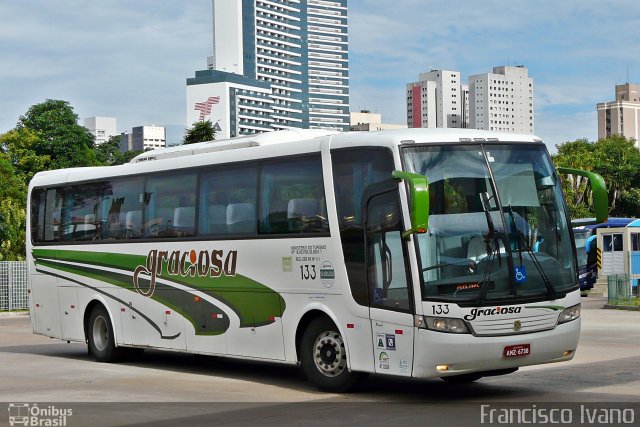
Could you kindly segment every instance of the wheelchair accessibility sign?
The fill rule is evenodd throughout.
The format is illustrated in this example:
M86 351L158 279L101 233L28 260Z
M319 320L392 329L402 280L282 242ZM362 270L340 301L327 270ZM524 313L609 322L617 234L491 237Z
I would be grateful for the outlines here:
M515 266L515 271L514 278L516 283L521 283L525 282L527 278L526 275L526 270L524 266Z

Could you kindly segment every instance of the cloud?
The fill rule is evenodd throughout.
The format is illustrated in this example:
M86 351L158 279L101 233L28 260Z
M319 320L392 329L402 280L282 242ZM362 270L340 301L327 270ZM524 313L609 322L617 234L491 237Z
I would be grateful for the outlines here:
M535 134L542 138L551 153L557 152L556 146L565 142L572 141L583 138L593 141L597 140L597 115L594 107L593 111L582 111L571 113L560 113L542 110L536 113Z
M96 2L60 1L36 2L27 0L19 2L3 2L0 6L0 16L6 17L0 27L0 81L2 96L0 100L0 132L8 130L31 105L49 98L68 100L80 116L108 115L118 117L118 130L126 130L141 124L183 124L185 120L185 80L193 75L194 70L206 68L206 58L211 52L211 30L210 1L201 0L194 2L159 2L151 0Z
M640 3L635 0L617 0L615 7L605 7L600 2L504 0L469 1L402 0L390 3L386 0L349 0L349 19L351 104L354 109L366 108L380 112L387 123L406 123L404 91L406 83L417 80L419 73L433 67L460 71L464 81L469 75L491 71L493 66L524 64L535 81L536 131L552 138L571 139L595 134L595 103L613 99L613 86L626 80L627 66L632 80L640 80L640 58L630 42L640 39ZM68 100L81 117L104 115L117 117L120 131L142 123L185 127L185 82L196 70L205 68L211 49L211 0L180 2L151 0L92 2L73 0L22 0L0 2L0 52L0 132L10 129L30 105L51 98Z
M352 0L350 4L350 66L352 107L375 106L383 116L383 121L402 123L406 121L404 94L406 83L417 80L418 74L432 68L460 71L463 82L469 75L490 72L494 66L524 64L529 70L529 75L534 79L536 118L536 133L555 144L582 137L595 139L597 132L595 103L613 99L614 86L626 80L625 71L629 66L631 80L640 78L640 58L627 41L640 39L640 3L632 0L620 0L613 9L596 2L561 2L546 0L533 2L522 0L507 2L496 0L477 2L454 0L445 3L428 0L405 0L393 3L393 8L384 0Z

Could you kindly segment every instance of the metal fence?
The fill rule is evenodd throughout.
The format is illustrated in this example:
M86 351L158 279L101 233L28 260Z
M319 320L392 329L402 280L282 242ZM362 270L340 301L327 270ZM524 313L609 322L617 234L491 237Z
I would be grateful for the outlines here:
M0 310L11 310L28 309L28 293L27 280L26 261L0 261Z
M608 286L608 304L611 305L632 306L636 306L640 305L640 297L639 292L638 279L632 278L625 274L616 274L607 276Z

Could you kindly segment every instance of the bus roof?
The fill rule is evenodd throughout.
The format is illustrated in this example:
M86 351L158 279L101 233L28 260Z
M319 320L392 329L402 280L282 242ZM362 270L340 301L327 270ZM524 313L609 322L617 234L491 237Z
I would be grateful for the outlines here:
M595 218L582 218L571 221L574 225L573 230L591 230L599 228L626 227L640 227L640 221L635 218L610 217L606 222L594 224ZM581 223L586 225L580 225Z
M393 147L403 144L458 143L479 142L543 143L540 139L532 135L515 134L471 129L411 129L388 130L373 132L340 132L317 129L301 129L277 131L228 139L162 148L145 152L136 157L129 163L123 165L74 168L47 171L36 173L29 187L53 185L69 182L79 182L97 179L146 173L163 170L176 169L212 164L261 159L286 155L294 155L320 151L321 144L330 140L331 148L358 147L363 146Z
M131 163L135 163L221 151L291 142L312 139L320 137L331 136L332 142L338 143L343 142L365 145L415 143L470 142L498 142L502 141L517 142L542 142L542 140L532 135L525 135L469 129L432 129L412 128L410 129L398 129L373 132L341 132L316 129L300 129L269 132L259 134L220 140L216 140L187 145L181 145L158 149L143 153L131 160Z

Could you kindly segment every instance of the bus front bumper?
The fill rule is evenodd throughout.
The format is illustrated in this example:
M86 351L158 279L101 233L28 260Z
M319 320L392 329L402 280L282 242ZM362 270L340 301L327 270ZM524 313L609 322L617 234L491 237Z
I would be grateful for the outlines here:
M567 361L572 359L578 344L580 329L580 319L575 320L555 327L555 329L531 333L505 336L474 336L470 334L462 334L442 333L429 330L419 329L416 335L413 370L413 377L420 378L440 377L475 372L499 370L538 364ZM505 356L505 347L522 345L529 348L527 355Z

